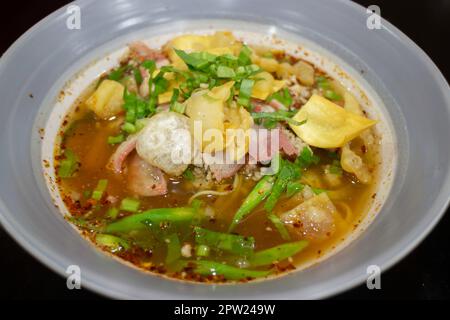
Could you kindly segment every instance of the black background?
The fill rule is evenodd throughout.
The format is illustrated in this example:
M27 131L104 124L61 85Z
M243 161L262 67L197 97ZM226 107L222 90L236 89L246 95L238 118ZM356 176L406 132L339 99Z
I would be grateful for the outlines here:
M403 260L391 269L382 274L382 290L369 290L363 285L335 297L335 299L450 299L449 281L450 259L450 218L447 214L424 242ZM449 81L450 77L449 47L450 35L450 0L395 1L391 0L358 0L357 2L366 7L372 4L380 6L382 16L396 26L417 43L433 60ZM25 299L100 299L101 297L86 290L68 290L64 279L48 269L22 249L10 236L0 228L0 272L2 276L0 298ZM51 12L67 4L70 1L58 0L29 0L25 1L8 1L8 11L3 5L0 22L0 52L2 53L24 32Z

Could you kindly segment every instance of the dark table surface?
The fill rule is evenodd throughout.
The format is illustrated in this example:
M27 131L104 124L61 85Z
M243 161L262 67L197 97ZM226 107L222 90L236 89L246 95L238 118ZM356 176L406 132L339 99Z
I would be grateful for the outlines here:
M450 271L450 217L448 213L420 246L395 266L382 274L382 290L368 290L364 284L335 297L339 299L443 299L450 299L449 275ZM358 0L357 2L366 7L374 3L381 8L381 15L395 25L412 39L430 56L447 78L450 79L449 45L450 35L450 0L395 1L383 0ZM2 282L1 298L28 299L100 299L101 297L87 290L67 290L65 279L49 270L25 251L4 231L0 227L0 251L2 256L0 267ZM69 2L64 0L28 0L25 5L23 1L9 2L7 11L2 9L0 40L0 53L4 52L20 35L41 19L53 11Z

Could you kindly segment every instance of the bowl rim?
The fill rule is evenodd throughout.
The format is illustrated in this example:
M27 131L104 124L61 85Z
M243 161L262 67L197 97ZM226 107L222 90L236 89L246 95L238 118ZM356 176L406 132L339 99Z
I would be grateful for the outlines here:
M3 213L9 210L0 197L0 223L13 239L32 256L51 270L63 277L66 276L56 261L52 260L52 255L43 250L41 244L34 243L32 238L28 237L27 234L18 232L22 228L13 221L9 221ZM445 106L450 112L450 88L449 84L439 69L427 54L413 41L405 34L384 18L382 17L382 23L383 27L389 34L419 57L426 67L433 71L433 75L442 92L447 103ZM429 212L435 212L433 219L420 232L416 238L387 260L383 261L380 267L384 272L400 261L420 244L442 218L450 204L450 195L446 198L430 207ZM22 44L32 37L34 33L71 5L80 3L74 1L58 9L51 13L31 27L14 42L3 54L0 59L0 73L3 71L4 65L8 64L9 59L19 50ZM360 275L345 283L341 283L337 289L329 288L320 294L320 298L325 298L336 295L355 287L363 283L365 279L365 275ZM127 298L119 293L111 292L106 289L95 282L88 282L84 281L83 286L105 297L122 298ZM367 9L359 4L352 1L339 0L340 5L346 5L360 11ZM442 188L440 193L437 198L441 195L450 194L450 188ZM447 175L444 185L449 186L450 180L450 175ZM94 0L80 0L86 4Z

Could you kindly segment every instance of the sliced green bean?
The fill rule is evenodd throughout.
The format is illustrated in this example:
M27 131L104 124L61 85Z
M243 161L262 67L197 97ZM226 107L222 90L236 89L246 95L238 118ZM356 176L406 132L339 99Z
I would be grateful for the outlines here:
M167 244L167 249L166 264L170 264L174 262L180 258L181 254L181 247L180 242L178 237L175 233L173 234L172 234L166 238Z
M204 245L229 252L234 254L241 255L247 255L252 254L255 246L255 241L253 237L246 237L238 235L217 232L198 227L194 228L195 235L195 239L197 244Z
M241 221L244 218L266 198L270 193L272 189L275 179L273 176L264 176L256 185L252 190L236 213L233 219L228 231L231 232Z
M194 265L194 272L204 276L214 275L220 275L224 276L228 280L237 280L255 278L265 277L269 275L271 271L262 271L243 269L231 266L216 262L204 260L200 260L196 261L190 261L186 266Z
M252 267L256 267L263 266L271 264L276 261L281 261L290 257L296 254L305 248L308 244L308 242L304 240L301 241L288 243L277 246L264 250L257 252L252 256L250 257L249 262Z
M206 245L198 245L196 248L196 255L200 257L205 257L209 255L210 251L210 247Z
M97 234L95 238L96 243L102 246L108 247L113 250L123 250L121 249L127 250L131 247L130 246L129 242L121 238L112 235L104 234Z
M292 181L287 184L286 191L286 195L287 197L291 197L293 196L304 189L304 185L298 181Z
M141 230L147 228L146 223L157 224L163 222L186 222L192 220L195 216L196 210L189 207L181 207L179 208L169 208L151 209L144 212L132 215L119 220L108 225L105 229L105 233L124 233L137 230Z
M268 213L268 218L274 225L280 234L283 239L287 241L290 240L290 236L288 231L286 227L279 217L272 213L270 213L269 215Z
M272 190L264 206L264 207L267 212L271 212L275 206L281 196L286 189L289 182L299 178L301 174L299 168L289 161L283 159L280 163L280 169L275 182L274 182Z

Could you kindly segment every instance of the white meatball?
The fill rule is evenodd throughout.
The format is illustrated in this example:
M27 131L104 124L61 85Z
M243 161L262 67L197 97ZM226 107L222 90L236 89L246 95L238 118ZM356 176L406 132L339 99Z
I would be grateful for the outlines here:
M147 124L140 132L137 140L136 149L140 157L150 164L173 176L181 175L187 168L198 150L191 135L190 130L189 118L181 114L174 112L161 112L150 118Z

